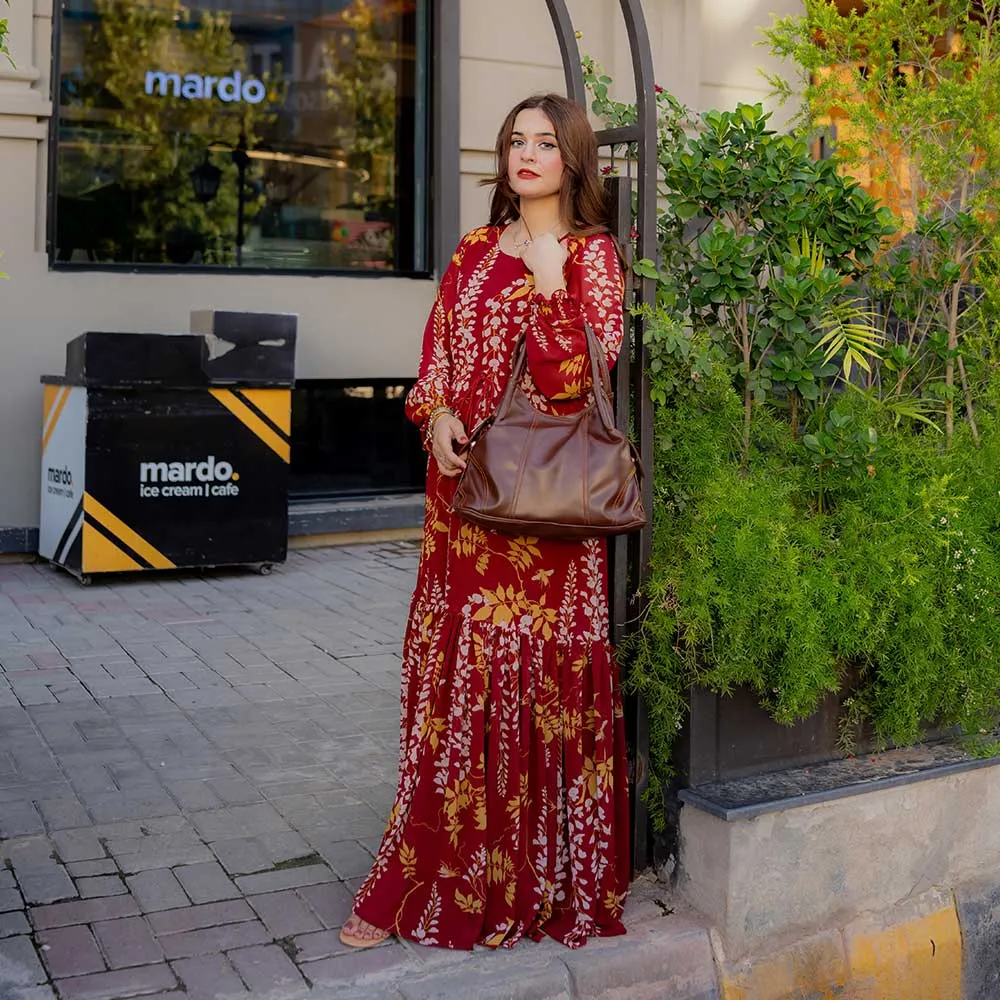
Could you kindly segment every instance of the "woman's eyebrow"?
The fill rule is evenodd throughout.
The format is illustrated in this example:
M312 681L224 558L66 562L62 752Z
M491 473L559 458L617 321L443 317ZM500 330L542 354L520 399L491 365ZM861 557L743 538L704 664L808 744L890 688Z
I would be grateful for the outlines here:
M547 136L556 139L555 133L551 132L538 132L533 134L536 138L538 137ZM525 134L519 131L512 132L512 137L519 137L524 138Z

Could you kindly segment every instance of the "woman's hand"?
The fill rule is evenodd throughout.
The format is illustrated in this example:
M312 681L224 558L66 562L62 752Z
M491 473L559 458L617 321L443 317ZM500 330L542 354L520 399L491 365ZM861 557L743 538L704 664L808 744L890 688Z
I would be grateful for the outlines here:
M528 270L532 272L537 292L547 298L560 289L565 289L564 267L568 256L568 249L552 233L543 233L524 249L522 258Z
M431 442L431 451L437 462L441 474L449 478L458 476L466 466L466 461L455 451L455 445L463 446L468 443L468 438L462 421L452 414L444 413L434 423Z

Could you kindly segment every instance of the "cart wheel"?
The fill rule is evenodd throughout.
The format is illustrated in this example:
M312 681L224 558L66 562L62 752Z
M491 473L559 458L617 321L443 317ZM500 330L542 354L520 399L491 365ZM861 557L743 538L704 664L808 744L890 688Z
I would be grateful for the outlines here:
M79 581L81 585L85 587L89 587L92 583L92 577L88 574L84 574L79 577Z
M270 575L274 566L270 564L265 563L260 565L257 570L258 574L264 576Z

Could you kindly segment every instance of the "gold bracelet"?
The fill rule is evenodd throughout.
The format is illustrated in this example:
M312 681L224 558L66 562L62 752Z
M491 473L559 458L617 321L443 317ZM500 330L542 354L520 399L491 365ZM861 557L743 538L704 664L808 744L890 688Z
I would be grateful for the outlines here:
M438 406L432 410L427 419L424 437L424 445L426 450L430 451L431 441L436 423L439 418L446 414L454 416L453 410L446 406Z

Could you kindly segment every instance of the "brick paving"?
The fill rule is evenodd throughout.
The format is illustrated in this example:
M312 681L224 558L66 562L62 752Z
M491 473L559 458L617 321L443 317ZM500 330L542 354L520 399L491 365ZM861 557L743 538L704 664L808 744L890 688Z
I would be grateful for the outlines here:
M396 941L360 954L341 947L336 935L376 849L395 791L400 647L418 556L414 542L384 543L292 552L287 562L265 578L242 570L119 577L87 587L45 564L0 564L0 997L4 1000L110 1000L148 996L318 995L398 998L439 995L449 970L460 970L453 996L471 995L466 975L479 975L479 996L506 995L517 968L542 987L553 976L573 993L574 963L559 946L525 944L511 954L452 954ZM630 919L639 928L653 926L663 910L649 900L632 907Z

